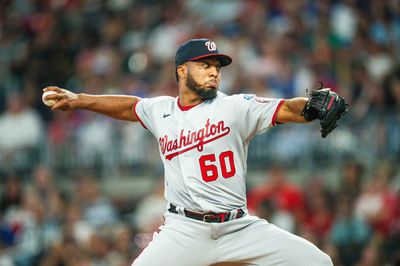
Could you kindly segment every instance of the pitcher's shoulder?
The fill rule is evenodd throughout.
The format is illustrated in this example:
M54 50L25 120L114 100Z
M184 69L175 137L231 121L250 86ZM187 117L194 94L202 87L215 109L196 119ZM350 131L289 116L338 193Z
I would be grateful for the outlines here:
M176 98L171 96L156 96L158 97L147 98L153 102L158 103L169 103L174 102Z
M252 94L235 94L229 95L223 94L222 96L221 94L220 100L231 102L239 103L243 102L244 103L250 101L256 97L256 95Z
M148 98L143 98L140 100L144 103L142 104L151 105L159 105L157 106L164 105L169 105L173 104L176 98L169 96L158 96L154 97Z

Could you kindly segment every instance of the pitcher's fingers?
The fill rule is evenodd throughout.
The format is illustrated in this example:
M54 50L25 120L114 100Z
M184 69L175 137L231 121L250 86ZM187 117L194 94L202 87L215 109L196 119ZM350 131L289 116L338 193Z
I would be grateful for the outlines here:
M67 103L67 99L63 98L61 99L54 104L51 108L53 111L58 110L64 110L68 109L66 107Z
M59 87L57 86L49 86L43 89L44 93L46 91L53 91L59 93L65 92Z

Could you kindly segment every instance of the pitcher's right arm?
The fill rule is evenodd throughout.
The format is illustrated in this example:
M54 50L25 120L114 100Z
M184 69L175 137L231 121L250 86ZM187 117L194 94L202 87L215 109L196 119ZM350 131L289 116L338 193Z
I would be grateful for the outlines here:
M48 91L53 91L57 94L50 94L45 98L49 100L52 99L58 101L50 108L53 110L68 110L81 109L88 110L111 117L115 119L137 122L139 121L132 109L135 103L141 99L135 96L115 95L94 95L82 93L77 94L67 90L54 86L43 88L43 92Z

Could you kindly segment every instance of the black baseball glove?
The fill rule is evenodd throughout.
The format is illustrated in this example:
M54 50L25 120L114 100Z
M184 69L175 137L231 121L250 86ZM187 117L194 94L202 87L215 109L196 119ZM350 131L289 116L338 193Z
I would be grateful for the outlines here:
M321 127L321 136L324 138L333 130L337 127L337 121L348 112L348 105L345 100L334 92L327 88L323 88L322 82L319 89L309 93L310 96L302 112L302 114L307 121L311 121L315 119L319 119Z

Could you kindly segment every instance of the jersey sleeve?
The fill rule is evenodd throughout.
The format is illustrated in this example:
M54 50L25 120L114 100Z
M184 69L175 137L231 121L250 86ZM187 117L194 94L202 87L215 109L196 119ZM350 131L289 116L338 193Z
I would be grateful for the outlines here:
M276 119L277 113L282 104L284 103L284 99L274 98L270 98L258 97L255 95L246 95L242 94L236 99L241 103L239 103L242 108L242 112L245 112L241 116L243 117L244 121L242 129L245 133L246 137L252 136L256 134L259 134L264 132L270 128L276 125Z
M151 98L142 98L134 104L133 109L133 111L142 126L146 129L153 133L154 132L154 128L152 120L153 113L152 115L153 109L152 111L153 102Z
M168 96L159 96L152 98L143 98L136 102L133 107L133 111L136 116L141 124L144 128L149 130L154 136L160 128L160 120L162 117L164 112L170 112L172 106L175 98Z
M143 121L143 120L145 116L143 108L143 101L147 100L145 99L141 99L136 102L135 103L132 109L133 112L142 126L146 129L148 129L146 125Z
M148 123L149 125L151 120L150 118L150 114L148 109L150 99L144 98L136 102L133 106L133 112L139 121L142 126L146 129L149 129Z

